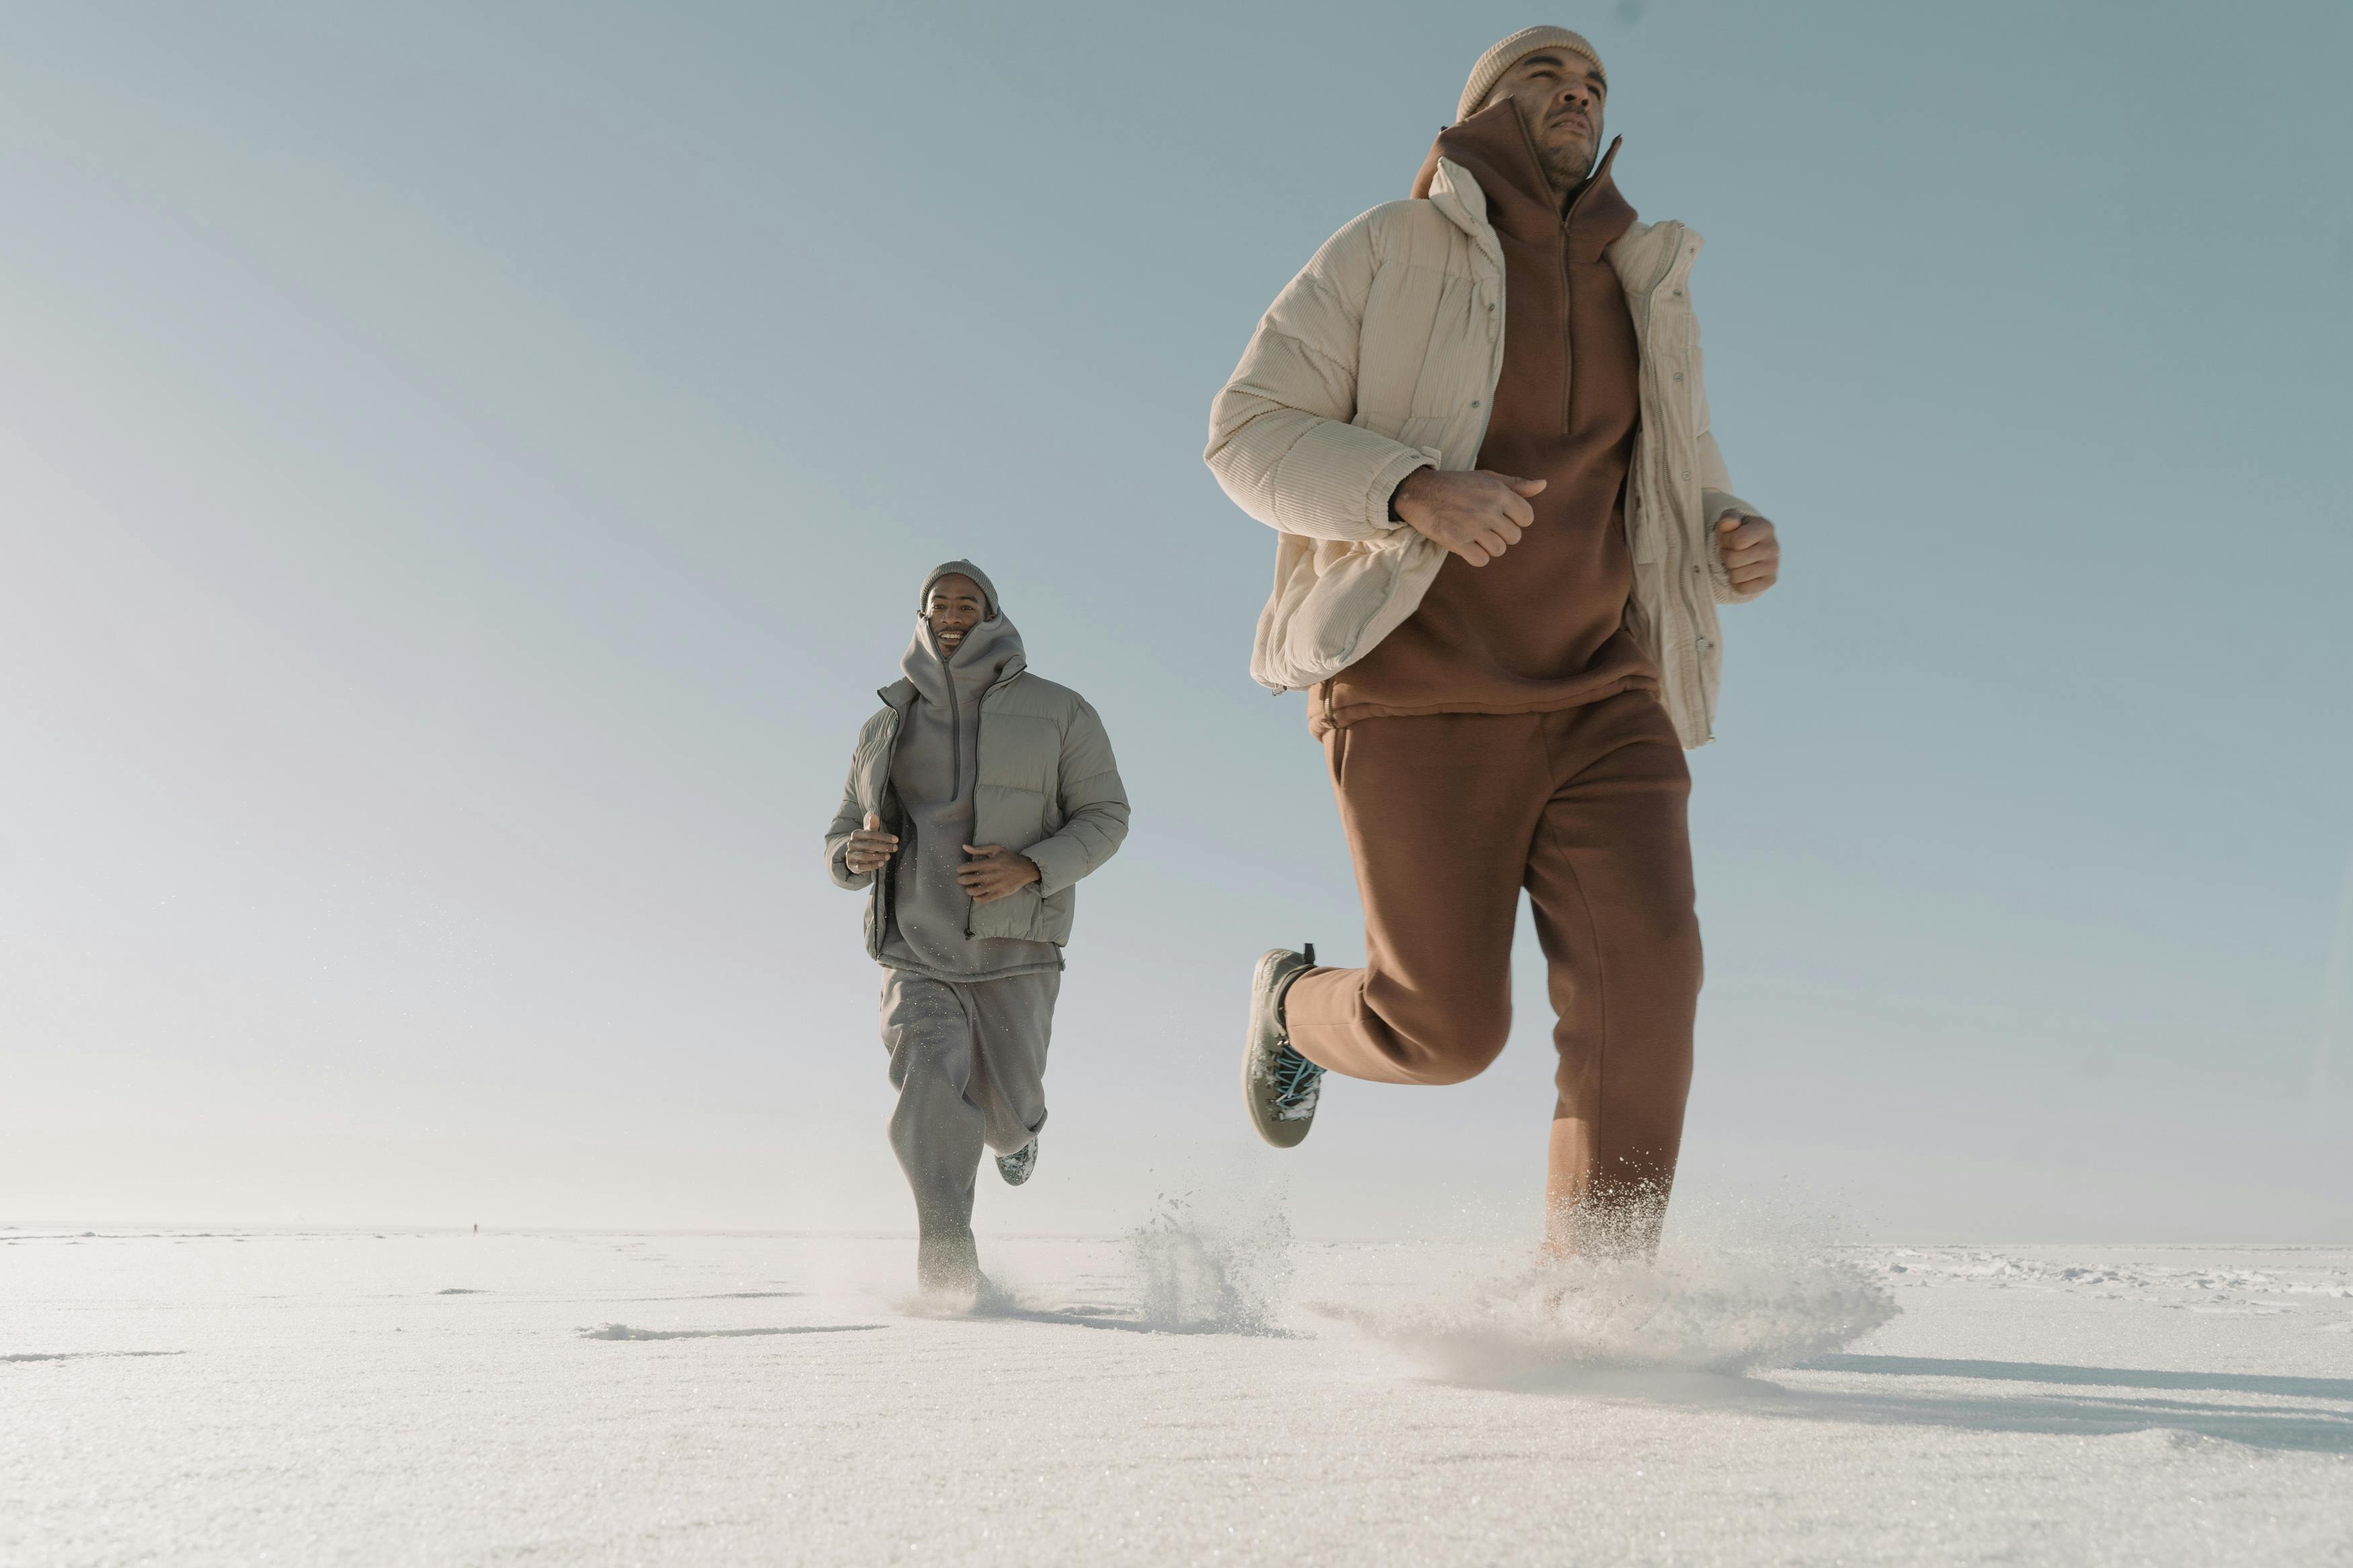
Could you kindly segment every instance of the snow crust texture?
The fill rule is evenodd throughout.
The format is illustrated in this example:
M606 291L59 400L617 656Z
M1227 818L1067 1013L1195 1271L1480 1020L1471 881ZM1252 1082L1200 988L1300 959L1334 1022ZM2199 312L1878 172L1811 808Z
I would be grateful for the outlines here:
M2353 1252L2287 1248L1672 1247L1656 1273L1537 1271L1496 1243L1292 1241L1275 1217L1224 1220L1174 1205L1124 1238L982 1238L994 1287L972 1312L934 1318L902 1311L913 1253L906 1237L0 1228L0 1563L89 1568L137 1564L2353 1564Z

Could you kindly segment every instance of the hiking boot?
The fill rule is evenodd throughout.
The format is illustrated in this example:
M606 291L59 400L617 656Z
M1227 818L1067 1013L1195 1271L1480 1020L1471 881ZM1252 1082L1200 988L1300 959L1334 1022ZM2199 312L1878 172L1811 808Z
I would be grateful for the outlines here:
M1242 1079L1247 1107L1255 1130L1270 1144L1282 1149L1296 1146L1308 1133L1315 1113L1324 1070L1291 1047L1283 1019L1283 999L1291 984L1315 963L1312 942L1302 952L1282 949L1269 950L1259 962L1254 977Z
M1039 1142L1035 1137L1016 1152L996 1156L996 1164L1004 1182L1010 1186L1024 1184L1034 1170L1039 1153Z

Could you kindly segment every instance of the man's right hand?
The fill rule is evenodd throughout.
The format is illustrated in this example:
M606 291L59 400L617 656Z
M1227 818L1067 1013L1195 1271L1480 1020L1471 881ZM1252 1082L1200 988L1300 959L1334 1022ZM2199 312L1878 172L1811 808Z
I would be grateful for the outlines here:
M899 847L899 837L882 830L879 815L870 811L865 816L863 826L852 831L846 842L843 856L846 868L852 875L861 875L877 869L888 861Z
M1410 473L1393 494L1390 504L1398 516L1419 532L1476 568L1500 557L1535 520L1529 500L1546 489L1546 480L1521 479L1491 470L1451 471L1424 468Z

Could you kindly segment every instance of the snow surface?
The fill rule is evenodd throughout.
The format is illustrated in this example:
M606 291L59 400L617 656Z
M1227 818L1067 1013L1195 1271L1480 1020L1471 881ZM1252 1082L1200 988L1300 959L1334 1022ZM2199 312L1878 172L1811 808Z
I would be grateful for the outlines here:
M985 1238L994 1288L971 1313L909 1300L906 1238L579 1233L0 1231L0 1563L16 1564L646 1563L2353 1563L2353 1251L2291 1248L1671 1247L1657 1270L1539 1270L1494 1243L1293 1243L1275 1216L1221 1226L1174 1206L1125 1239Z

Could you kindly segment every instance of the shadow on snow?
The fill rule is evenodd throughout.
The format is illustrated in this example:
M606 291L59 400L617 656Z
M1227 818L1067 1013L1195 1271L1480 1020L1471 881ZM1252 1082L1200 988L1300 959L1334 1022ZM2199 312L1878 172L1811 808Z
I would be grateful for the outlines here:
M1831 1354L1802 1363L1802 1370L1957 1377L1992 1381L2254 1394L2296 1398L2353 1401L2353 1380L2238 1373L2168 1372L1937 1358L1848 1354Z
M640 1329L619 1323L609 1323L597 1328L579 1330L580 1337L595 1340L617 1341L659 1341L703 1338L730 1338L869 1331L888 1328L883 1324L810 1325L740 1329L662 1331Z
M2156 1429L2189 1441L2218 1440L2273 1450L2353 1453L2353 1409L2164 1398L2156 1394L2015 1393L1791 1387L1757 1376L1618 1368L1564 1368L1461 1384L1512 1391L1720 1408L1764 1417L2067 1436L2118 1436ZM2042 1387L2233 1393L2276 1398L2353 1403L2353 1380L2210 1373L2178 1373L2044 1363L1841 1354L1818 1358L1795 1370L1865 1376L1932 1377L1979 1383L2026 1383Z
M976 1305L965 1317L969 1321L1000 1321L1073 1326L1134 1333L1186 1336L1222 1335L1250 1338L1300 1338L1289 1331L1211 1321L1194 1323L1156 1322L1137 1318L1132 1309L1082 1305L1055 1309L1029 1308L1005 1301L992 1301Z

